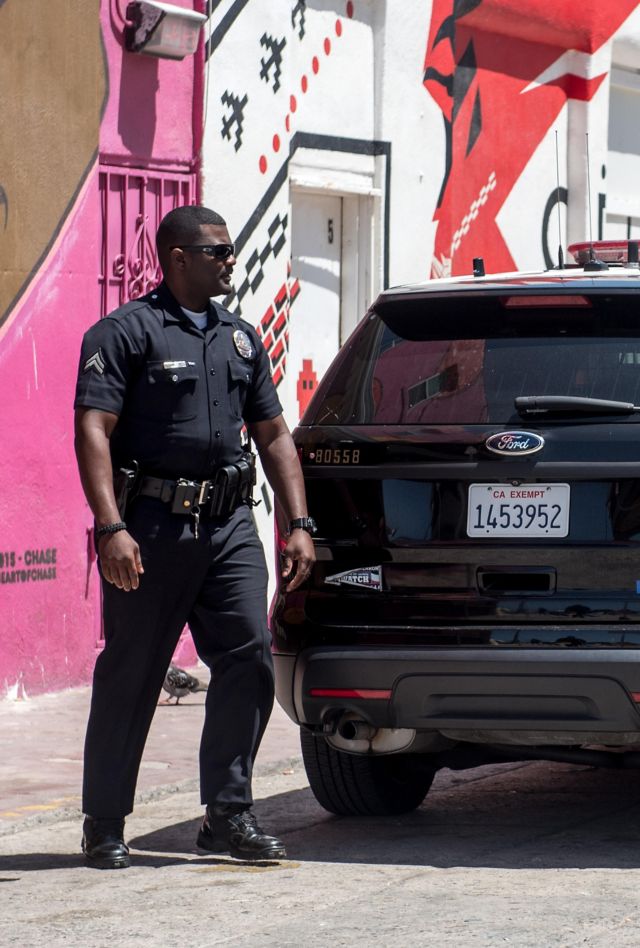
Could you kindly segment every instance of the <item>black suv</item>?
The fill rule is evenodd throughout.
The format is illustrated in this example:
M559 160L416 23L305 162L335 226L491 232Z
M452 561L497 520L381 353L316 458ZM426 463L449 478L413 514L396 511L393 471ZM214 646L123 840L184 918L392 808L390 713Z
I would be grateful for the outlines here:
M304 472L310 511L317 521L317 563L309 583L291 594L277 592L271 616L279 702L301 729L302 749L311 789L324 808L338 814L388 814L410 810L421 804L439 767L461 768L498 760L546 759L618 766L636 766L640 741L640 324L640 272L637 263L618 263L620 246L577 247L578 265L544 273L456 278L383 291L334 360L294 434ZM614 257L606 269L595 256ZM629 259L637 258L637 245L629 244Z

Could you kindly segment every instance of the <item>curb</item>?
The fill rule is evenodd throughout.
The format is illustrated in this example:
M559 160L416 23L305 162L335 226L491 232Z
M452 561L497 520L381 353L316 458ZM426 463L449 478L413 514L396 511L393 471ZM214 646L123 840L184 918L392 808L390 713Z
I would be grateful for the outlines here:
M11 836L35 827L40 827L68 821L81 821L83 817L82 811L79 807L67 805L11 822L0 823L0 838ZM199 789L199 778L190 778L171 784L161 785L136 795L133 805L137 806L153 802L174 794L194 792ZM282 770L302 765L302 757L297 755L268 763L256 766L254 770L254 778L267 777L275 774Z

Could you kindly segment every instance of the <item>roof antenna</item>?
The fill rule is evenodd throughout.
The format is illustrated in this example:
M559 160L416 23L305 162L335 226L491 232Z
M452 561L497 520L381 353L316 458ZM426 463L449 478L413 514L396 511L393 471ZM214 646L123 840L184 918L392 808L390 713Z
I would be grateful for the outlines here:
M586 271L600 271L609 269L605 262L596 258L593 245L592 232L591 188L590 179L589 132L585 132L586 146L587 170L587 179L588 191L587 195L588 201L589 231L589 259L584 265L583 269Z
M555 133L556 170L557 188L556 200L558 219L558 234L559 238L558 255L558 265L557 269L561 270L564 269L564 258L562 246L561 218L560 203L560 186L559 163L558 132L556 128Z

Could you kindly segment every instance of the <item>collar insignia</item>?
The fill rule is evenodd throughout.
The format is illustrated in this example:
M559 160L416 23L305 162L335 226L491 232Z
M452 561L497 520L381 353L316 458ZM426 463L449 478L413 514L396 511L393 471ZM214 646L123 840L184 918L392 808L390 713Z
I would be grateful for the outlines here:
M94 369L98 374L103 375L105 370L106 364L101 348L99 348L96 352L89 357L86 361L83 368L83 372L87 372Z
M254 354L252 343L248 335L243 330L236 330L233 334L233 341L236 349L240 356L245 359L251 359Z

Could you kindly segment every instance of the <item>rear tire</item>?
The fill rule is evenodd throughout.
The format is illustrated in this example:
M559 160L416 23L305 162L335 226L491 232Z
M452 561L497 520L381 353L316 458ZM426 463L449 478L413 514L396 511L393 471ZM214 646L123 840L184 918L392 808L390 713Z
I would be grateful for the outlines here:
M422 803L432 784L437 768L430 767L423 756L402 754L358 756L336 750L320 737L314 737L308 730L301 728L301 743L303 760L311 789L317 801L328 811L337 815L373 815L377 816L396 815L414 810Z

